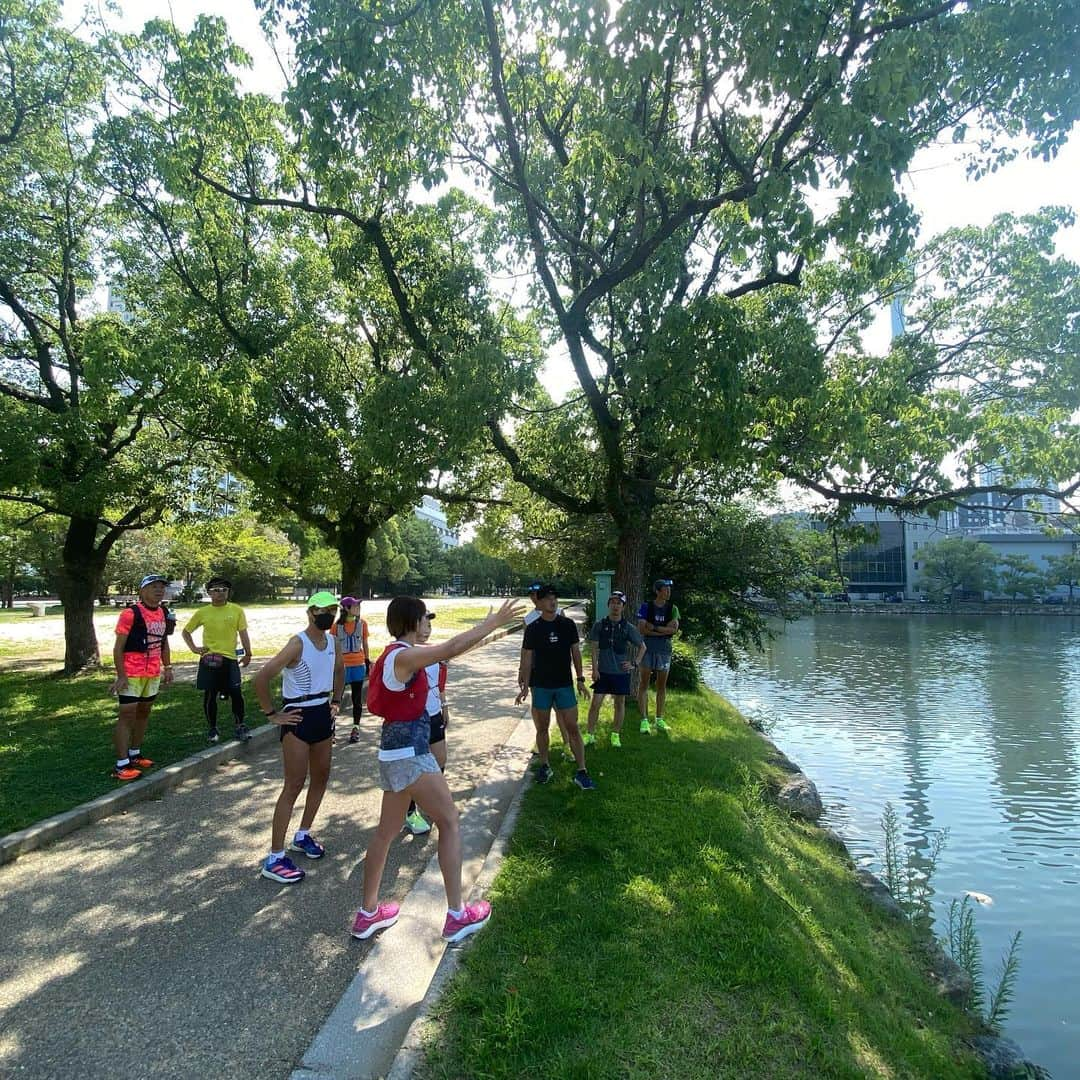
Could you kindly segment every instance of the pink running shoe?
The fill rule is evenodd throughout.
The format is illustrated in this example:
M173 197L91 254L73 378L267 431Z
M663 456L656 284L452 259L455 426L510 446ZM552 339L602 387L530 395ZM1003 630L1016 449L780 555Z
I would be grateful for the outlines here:
M379 904L375 913L371 915L365 915L361 909L356 914L351 931L352 936L361 939L366 939L379 930L390 927L398 920L400 907L397 903L388 902Z
M448 912L442 934L443 940L452 943L456 943L479 930L486 924L490 917L491 907L490 903L484 900L480 900L472 904L466 905L460 918L456 918Z

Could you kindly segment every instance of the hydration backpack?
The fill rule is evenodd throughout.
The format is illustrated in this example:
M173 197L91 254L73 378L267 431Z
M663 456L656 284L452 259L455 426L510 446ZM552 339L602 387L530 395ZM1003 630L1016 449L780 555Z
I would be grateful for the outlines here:
M387 722L409 722L420 718L425 714L428 688L426 672L422 667L416 672L401 691L390 690L383 681L383 669L388 658L406 645L391 642L383 651L374 663L368 685L367 698L367 710Z
M133 613L132 627L126 639L123 650L126 653L145 653L149 651L150 645L150 636L148 627L139 604L135 603L127 606ZM162 603L161 608L164 615L165 626L164 637L174 634L178 616Z

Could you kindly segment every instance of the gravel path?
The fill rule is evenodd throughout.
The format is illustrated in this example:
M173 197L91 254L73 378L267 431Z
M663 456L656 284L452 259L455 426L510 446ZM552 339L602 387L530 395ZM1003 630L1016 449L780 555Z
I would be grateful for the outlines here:
M277 744L257 749L171 791L0 868L0 924L5 927L6 946L0 955L0 1077L131 1078L288 1077L371 948L347 934L348 921L359 900L363 853L377 818L380 795L376 781L376 723L370 721L359 745L337 744L331 783L314 830L328 852L319 863L300 859L310 874L299 886L281 886L258 876L258 862L268 847L271 810L281 785ZM460 658L451 666L448 781L459 803L471 794L525 711L512 705L520 637L513 635ZM435 851L435 838L403 835L391 850L384 881L384 898L401 900ZM295 626L294 612L274 613L284 629Z

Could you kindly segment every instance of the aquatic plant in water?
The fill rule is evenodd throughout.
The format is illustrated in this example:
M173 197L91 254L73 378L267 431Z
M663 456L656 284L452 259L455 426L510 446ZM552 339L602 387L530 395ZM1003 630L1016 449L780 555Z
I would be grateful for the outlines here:
M972 989L968 1007L979 1016L990 1030L999 1032L1013 998L1019 970L1019 951L1021 931L1015 933L1003 957L996 984L988 996L984 975L981 944L978 938L971 893L961 900L953 899L949 906L947 930L943 943L951 958L970 976ZM932 880L948 837L948 828L934 834L926 851L920 852L902 843L900 819L892 805L887 803L881 821L884 838L883 882L910 922L929 933L932 925Z

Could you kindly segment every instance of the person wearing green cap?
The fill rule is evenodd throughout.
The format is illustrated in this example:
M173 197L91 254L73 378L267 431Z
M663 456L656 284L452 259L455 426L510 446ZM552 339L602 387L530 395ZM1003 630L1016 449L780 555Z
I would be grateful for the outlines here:
M311 859L321 858L326 850L309 834L329 780L334 723L344 689L344 663L331 631L339 607L335 594L320 590L307 600L307 628L290 638L286 646L257 673L252 684L264 716L279 727L285 780L274 810L270 851L261 868L261 875L284 884L298 884L306 875L285 853L285 837L296 801L307 780L308 788L300 825L289 847ZM285 708L279 711L271 704L270 683L279 672L282 676L282 698Z

